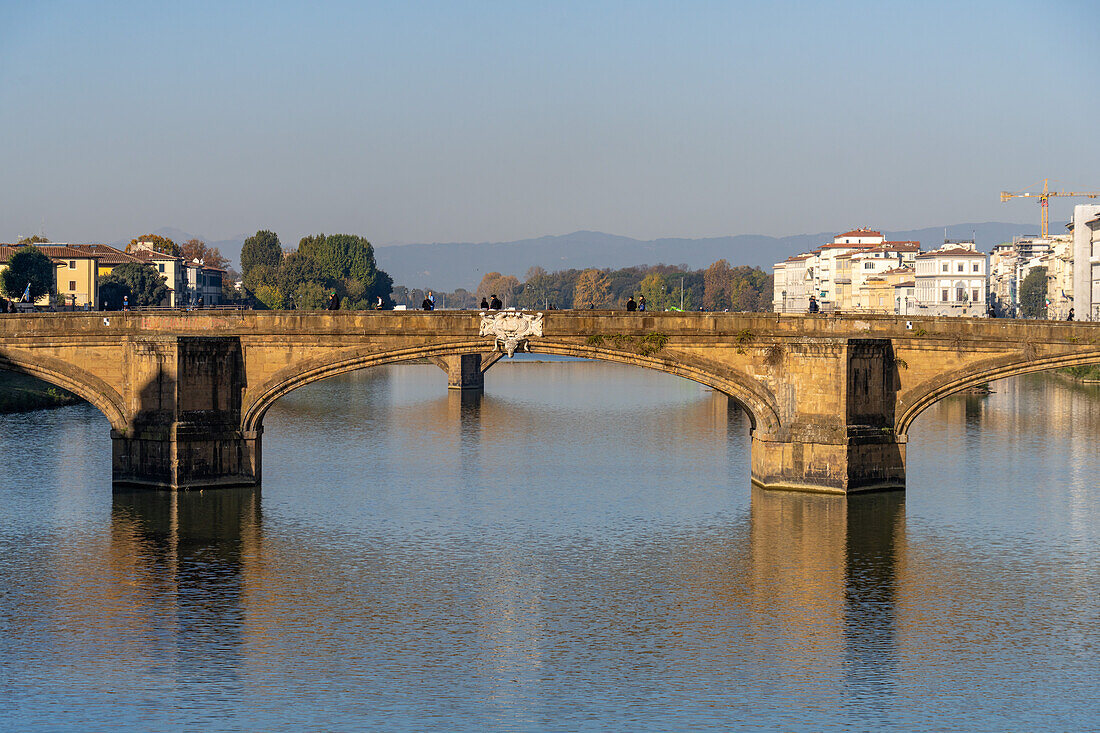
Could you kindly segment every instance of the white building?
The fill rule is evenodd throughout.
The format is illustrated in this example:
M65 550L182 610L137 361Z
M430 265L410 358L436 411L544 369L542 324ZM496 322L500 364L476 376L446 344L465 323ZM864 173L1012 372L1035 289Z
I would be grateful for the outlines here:
M185 263L184 269L187 293L187 305L208 307L221 304L223 296L222 281L226 274L225 270L204 265L200 259Z
M809 253L792 257L785 261L775 265L773 307L773 311L779 313L805 313L808 308L809 288L811 284L807 271L807 263L813 258Z
M1068 226L1073 238L1073 303L1076 318L1080 320L1100 321L1100 205L1088 204L1075 206L1072 220Z
M975 248L972 242L949 242L939 249L917 255L915 259L915 287L916 307L913 312L918 315L980 317L987 316L987 279L986 256Z

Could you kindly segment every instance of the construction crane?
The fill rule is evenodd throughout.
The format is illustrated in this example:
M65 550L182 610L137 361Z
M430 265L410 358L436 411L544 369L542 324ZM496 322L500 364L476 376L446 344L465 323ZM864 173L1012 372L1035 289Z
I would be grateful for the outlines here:
M1048 187L1048 179L1043 179L1043 192L1021 192L1013 193L1004 191L1000 193L1001 202L1006 202L1013 198L1038 198L1041 208L1041 235L1044 239L1048 236L1049 224L1049 197L1085 197L1094 199L1100 197L1100 192L1066 192L1050 191Z

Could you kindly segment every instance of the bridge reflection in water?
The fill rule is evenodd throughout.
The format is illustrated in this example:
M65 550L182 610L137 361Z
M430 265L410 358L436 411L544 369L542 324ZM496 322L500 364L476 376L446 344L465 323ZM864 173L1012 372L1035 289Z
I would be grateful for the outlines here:
M896 661L899 567L905 552L904 498L900 491L849 497L753 490L750 515L727 524L644 535L602 558L589 556L601 543L574 538L553 549L520 536L466 537L461 548L452 538L365 536L347 544L327 535L313 544L305 533L282 529L273 537L264 532L259 489L194 492L115 492L112 516L112 555L117 585L128 586L126 656L150 668L167 666L185 681L230 686L280 670L304 668L308 686L335 679L338 686L359 684L379 674L412 685L411 671L434 679L454 665L504 718L539 703L539 680L566 657L592 654L595 673L612 650L652 648L661 663L688 677L694 669L777 677L785 688L836 684L870 693L892 684ZM447 400L463 419L477 422L478 398L455 396ZM477 440L478 430L464 430L462 440Z

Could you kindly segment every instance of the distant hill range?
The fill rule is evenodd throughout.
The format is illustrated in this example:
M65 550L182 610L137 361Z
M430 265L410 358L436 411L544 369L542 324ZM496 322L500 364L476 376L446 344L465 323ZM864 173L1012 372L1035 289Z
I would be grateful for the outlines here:
M646 241L593 231L580 231L569 234L506 242L409 244L375 247L378 265L393 277L396 284L449 291L461 287L474 290L485 273L495 271L522 279L529 268L538 265L550 271L587 267L618 268L636 265L686 265L693 269L704 268L723 257L732 265L758 266L769 271L774 263L824 244L839 232L827 232L780 237L741 235L697 239L665 238ZM1018 236L1035 232L1035 225L998 222L957 224L906 231L882 231L888 240L920 241L923 249L934 249L943 243L945 232L952 239L974 239L979 249L988 252L995 245ZM244 236L237 239L211 241L198 236L237 264ZM153 233L184 243L194 235L166 227Z

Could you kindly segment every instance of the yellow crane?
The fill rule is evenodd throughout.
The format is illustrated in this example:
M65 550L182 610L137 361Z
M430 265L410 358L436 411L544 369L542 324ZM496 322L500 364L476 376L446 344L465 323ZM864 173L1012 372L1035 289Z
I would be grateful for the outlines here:
M1100 192L1080 192L1050 191L1048 187L1048 179L1043 179L1043 192L1019 192L1013 193L1004 191L1000 193L1001 202L1006 202L1013 198L1038 198L1041 208L1041 235L1044 239L1048 236L1049 222L1049 197L1085 197L1094 199L1100 197Z

